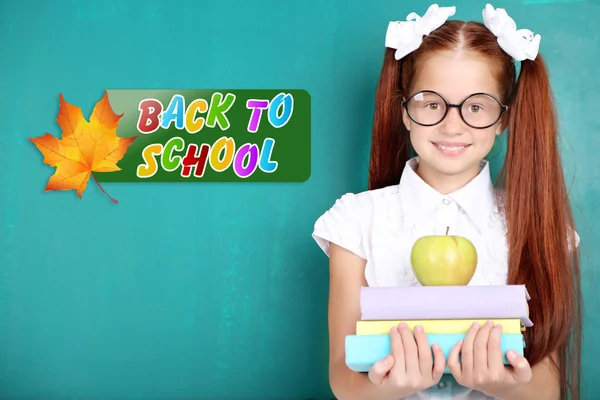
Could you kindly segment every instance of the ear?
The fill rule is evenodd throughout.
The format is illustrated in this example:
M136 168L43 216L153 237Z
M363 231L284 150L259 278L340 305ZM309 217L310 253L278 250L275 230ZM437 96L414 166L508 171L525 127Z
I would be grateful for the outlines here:
M504 126L504 124L499 123L496 125L496 129L495 132L496 136L500 136L505 129Z
M401 103L402 115L402 119L407 131L410 131L411 123L411 121L408 115L406 109L402 105ZM401 100L404 101L404 98Z
M503 131L507 128L510 116L510 108L502 115L501 119L497 125L496 131L496 135L499 136L501 135Z

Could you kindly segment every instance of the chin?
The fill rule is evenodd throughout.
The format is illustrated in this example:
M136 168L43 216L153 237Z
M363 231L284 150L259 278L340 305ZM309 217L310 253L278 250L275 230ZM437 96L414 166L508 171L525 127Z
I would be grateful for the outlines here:
M421 159L439 174L448 175L460 175L474 171L479 171L479 161L471 157L456 157L450 158L437 155L425 158L421 157Z

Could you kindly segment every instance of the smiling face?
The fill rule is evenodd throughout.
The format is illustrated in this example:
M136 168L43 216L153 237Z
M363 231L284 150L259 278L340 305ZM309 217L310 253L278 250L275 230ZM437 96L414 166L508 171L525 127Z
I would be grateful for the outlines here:
M461 177L468 181L478 174L480 162L491 150L496 137L502 133L501 120L486 129L477 129L469 126L461 119L458 108L449 108L446 117L439 124L431 126L421 126L410 119L405 109L403 109L403 121L410 134L411 143L419 157L419 174L438 180L448 176ZM500 88L487 60L468 52L444 51L434 53L424 58L418 67L413 80L410 94L425 90L435 91L452 104L458 104L474 93L488 93L500 99ZM426 95L421 97L422 103L429 113L438 112L440 104L429 103ZM482 112L481 102L475 102L462 108L466 116L467 109L473 112Z

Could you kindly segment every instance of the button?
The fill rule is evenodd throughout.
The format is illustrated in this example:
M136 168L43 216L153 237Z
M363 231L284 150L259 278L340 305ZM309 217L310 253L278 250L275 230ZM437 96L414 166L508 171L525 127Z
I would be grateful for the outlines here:
M438 389L442 390L446 387L446 383L444 381L440 381L437 386L438 386Z
M443 202L443 204L447 205L451 204L451 200L450 200L446 198L444 198L442 202Z

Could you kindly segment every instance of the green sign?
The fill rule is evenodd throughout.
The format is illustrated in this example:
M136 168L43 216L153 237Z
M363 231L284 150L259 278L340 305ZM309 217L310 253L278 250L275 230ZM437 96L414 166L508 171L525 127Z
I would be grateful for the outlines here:
M310 96L305 90L108 90L110 105L116 114L123 114L116 131L118 138L135 138L118 164L120 171L94 173L98 181L105 182L287 182L304 182L310 177L311 155L311 107Z

